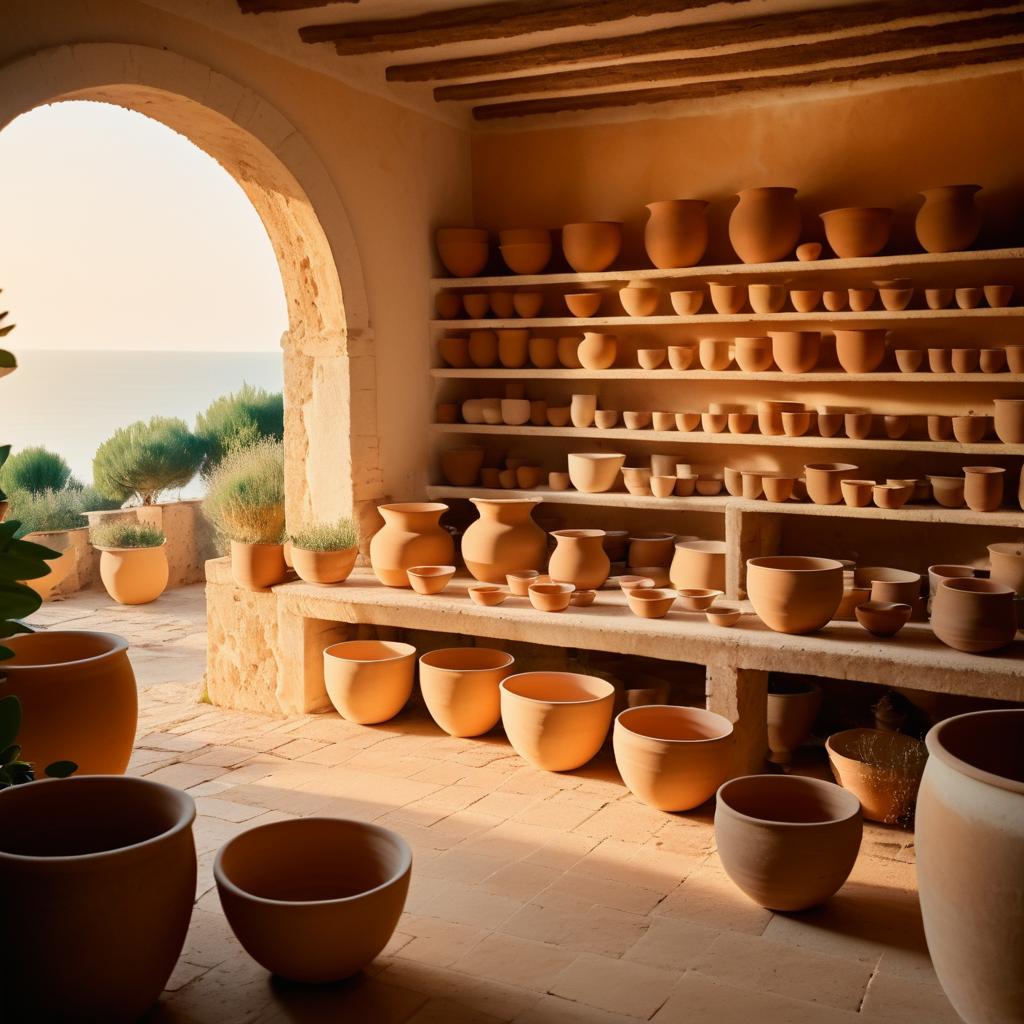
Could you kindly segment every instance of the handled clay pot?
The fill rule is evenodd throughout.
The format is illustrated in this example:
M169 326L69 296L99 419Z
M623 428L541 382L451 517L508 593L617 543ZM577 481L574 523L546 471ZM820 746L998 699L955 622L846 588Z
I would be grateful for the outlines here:
M1010 587L991 580L972 578L942 579L938 586L932 603L931 624L936 637L948 646L969 653L986 653L1004 648L1013 641L1017 628L1017 615L1014 603L1015 591Z
M830 621L838 608L843 595L843 564L837 560L802 556L769 556L747 560L746 589L755 613L774 631L790 634L805 634L817 631Z
M947 252L967 250L974 243L981 229L981 214L975 204L975 194L980 191L981 186L968 184L945 186L924 190L921 194L925 200L915 219L915 229L918 240L926 252Z
M603 547L604 531L595 529L585 530L565 530L553 531L551 535L556 541L556 547L549 560L548 573L553 582L570 583L578 590L598 589L607 581L610 569L610 561Z
M801 216L796 200L797 189L788 187L760 187L744 189L738 193L739 200L730 217L728 229L731 244L743 263L763 263L784 260L791 254L799 239L801 231Z
M444 503L411 502L377 506L385 525L371 538L370 555L371 566L380 581L386 585L400 588L409 587L407 569L419 565L450 565L454 559L454 546L451 535L440 526L440 516L449 509Z
M577 350L577 354L580 362L584 368L592 370L602 370L610 368L614 364L617 354L617 340L616 335L592 332L585 332Z
M464 563L471 574L480 582L503 583L509 572L524 569L542 569L547 552L547 540L545 532L532 518L533 509L540 503L540 499L530 498L486 499L471 499L479 513L479 518L468 527L463 536L461 548Z
M708 244L707 201L694 199L657 201L648 204L649 218L645 227L644 239L646 251L653 265L660 269L691 267L699 263Z
M808 737L821 705L822 697L820 687L810 682L798 682L770 690L767 696L767 727L770 762L778 764L788 764L792 758L792 754Z

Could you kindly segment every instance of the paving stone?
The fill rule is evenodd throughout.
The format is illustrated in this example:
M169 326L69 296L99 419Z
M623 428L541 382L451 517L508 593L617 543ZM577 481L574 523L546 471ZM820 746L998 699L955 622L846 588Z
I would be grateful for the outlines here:
M666 1000L678 981L677 973L630 961L589 954L582 954L559 974L551 986L550 993L591 1005L605 1011L642 1019L650 1018Z
M509 985L546 992L563 969L573 962L575 955L556 946L502 934L493 934L486 937L453 964L454 969L477 977L490 978Z
M930 1024L961 1024L961 1020L938 985L918 982L889 974L877 973L871 980L861 1010L861 1017L866 1022L877 1022L887 1024L919 1024L925 1020Z

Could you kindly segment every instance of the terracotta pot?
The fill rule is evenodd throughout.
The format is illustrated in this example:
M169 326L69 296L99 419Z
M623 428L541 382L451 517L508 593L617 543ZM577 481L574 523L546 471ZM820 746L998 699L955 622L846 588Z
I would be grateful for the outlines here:
M842 479L839 484L844 503L851 507L866 507L871 503L874 481L870 480Z
M322 585L328 585L340 583L346 580L354 567L358 552L357 547L336 551L313 551L292 546L291 550L293 566L299 578L306 582Z
M943 564L928 566L929 596L933 598L942 579L965 578L973 578L975 574L973 566L967 565Z
M952 508L960 508L964 506L965 484L965 477L952 477L928 476L936 502L943 507Z
M149 603L157 599L166 589L169 573L165 548L162 544L154 547L132 548L100 548L100 575L105 588L112 599L122 605L136 605Z
M375 724L390 720L402 710L412 693L416 649L409 644L390 641L358 640L334 644L324 650L324 675L326 690L336 710L345 719L364 725Z
M557 346L558 361L564 368L581 368L582 364L579 359L578 352L581 337L576 335L558 337Z
M709 624L725 628L734 627L744 615L740 607L717 604L704 613Z
M1005 348L1005 353L1007 360L1009 372L1016 374L1024 374L1024 345L1010 345Z
M454 368L464 368L469 366L469 358L468 341L467 337L445 336L439 340L439 354L443 362Z
M440 456L440 466L442 475L446 482L452 486L463 487L473 486L477 482L485 453L483 448L479 446L469 446L464 448L450 449L442 452Z
M416 566L408 568L407 573L410 586L413 591L424 596L430 596L440 593L444 590L455 574L456 566Z
M700 338L699 345L699 357L701 365L705 370L721 372L727 369L731 365L732 359L730 350L731 344L730 340L710 337Z
M822 244L815 242L806 242L796 247L796 255L798 260L802 262L812 262L819 259L822 251Z
M748 300L752 310L756 313L763 315L777 313L783 308L787 294L786 286L782 285L761 282L748 284Z
M675 313L681 317L695 316L703 306L704 298L704 292L697 290L678 290L669 292L670 302Z
M706 802L730 773L734 757L733 725L723 716L698 708L656 705L625 709L616 718L613 733L613 745L616 765L626 785L638 799L662 811L673 812L690 810Z
M810 426L811 418L810 412L804 410L800 411L783 411L781 415L783 431L786 436L802 436L806 434Z
M903 508L913 493L913 485L880 484L872 487L872 496L876 507L889 510L898 510Z
M481 606L492 607L499 605L505 601L509 595L509 591L502 587L490 584L475 584L468 587L468 593L473 602Z
M454 292L442 291L435 296L435 309L438 319L445 320L457 319L461 315L463 307L460 295Z
M954 185L927 189L920 193L925 200L915 219L915 229L918 240L926 252L947 252L968 250L977 237L981 228L981 213L976 207L974 197L981 187L977 185Z
M706 214L707 202L703 200L683 199L648 203L649 218L645 226L644 240L647 254L653 265L660 269L691 267L699 263L705 252L708 240L708 227Z
M787 686L786 690L778 689L770 690L767 696L767 731L770 763L787 764L791 761L793 751L800 747L809 735L820 708L822 699L820 687L810 682L797 682Z
M197 872L192 826L196 807L188 794L145 779L102 776L40 781L0 792L0 895L8 921L17 922L18 941L10 943L0 970L5 1019L29 1021L99 1021L119 1024L138 1021L161 994L180 954L192 914ZM59 941L60 955L40 955Z
M284 581L287 573L282 544L248 544L232 540L230 544L231 568L232 577L237 585L250 590L265 590Z
M637 350L637 356L638 364L641 368L653 370L662 366L666 358L666 350L663 348L642 348Z
M992 349L981 349L979 355L980 370L984 373L1003 373L1007 368L1007 354L1005 349L999 348Z
M549 561L548 572L553 582L571 583L577 590L596 589L602 587L609 575L610 561L603 547L604 530L558 530L551 534L556 540L556 547Z
M657 287L640 285L634 285L623 288L619 291L619 299L627 315L633 317L647 317L656 314L662 292Z
M660 432L673 431L676 429L676 414L662 411L656 411L652 413L652 421L653 429ZM666 474L657 474L660 475L668 475Z
M701 413L701 425L704 433L715 434L724 432L728 421L728 415L724 413Z
M622 413L624 426L630 430L639 430L648 429L651 425L651 414L646 411L633 411L627 410Z
M1004 488L1005 469L1001 467L971 466L964 468L965 479L964 498L968 507L974 511L985 512L998 510L1002 503Z
M465 228L439 228L435 235L435 239L439 257L447 270L455 277L471 277L480 273L486 265L489 254L488 233L485 229Z
M932 602L931 624L936 637L948 646L961 651L978 654L998 650L1012 643L1017 629L1017 616L1014 604L1015 593L1012 587L990 580L971 578L942 579Z
M855 410L844 414L843 421L846 434L852 439L862 439L867 438L871 431L873 420L873 414L865 410Z
M485 293L467 293L462 296L463 305L466 315L470 319L482 319L486 318L490 309L489 296Z
M881 364L885 356L885 343L888 332L884 329L865 329L861 330L835 330L837 356L841 366L847 373L856 374L873 372Z
M990 308L1005 308L1011 305L1014 288L1013 284L1006 284L1000 285L993 284L983 286L983 290L986 302Z
M252 958L276 976L295 982L323 984L349 977L367 966L387 945L404 909L411 874L412 854L404 840L394 832L366 822L330 817L310 817L276 822L252 828L230 839L219 851L213 867L222 908L235 935Z
M599 272L605 270L613 264L618 256L622 241L622 225L617 222L584 222L564 225L562 229L562 245L565 258L574 271L581 273Z
M514 657L503 651L479 647L462 647L435 650L421 656L419 660L419 682L424 701L435 722L450 735L460 737L479 736L491 730L500 718L500 681L511 673Z
M896 440L903 438L907 433L910 427L910 417L906 415L892 415L888 414L883 417L884 427L886 435L889 439Z
M931 309L940 309L947 308L953 300L954 296L954 288L943 287L939 288L925 288L925 298L927 307Z
M603 295L602 291L593 291L580 293L566 294L564 300L571 314L580 318L588 318L596 316L600 307Z
M468 343L468 355L473 366L480 368L489 368L494 366L498 356L498 343L497 336L494 331L487 329L478 329L470 332Z
M585 332L577 350L578 359L584 368L592 370L601 370L610 368L614 364L617 354L617 339L615 335L590 332Z
M593 426L598 396L586 394L571 395L570 418L574 427L585 428Z
M506 574L506 580L510 592L513 596L528 597L529 587L535 583L550 582L550 576L543 575L537 570L516 570Z
M772 339L766 335L759 337L738 337L734 339L735 359L741 370L752 373L768 371L773 366L772 347Z
M912 283L909 279L899 279L888 281L878 281L874 282L877 288L883 307L889 311L901 311L906 309L912 300L914 291Z
M650 534L630 536L627 565L632 568L639 566L654 566L667 567L672 562L674 549L679 538L675 534L667 533Z
M802 312L806 313L815 311L818 307L822 297L822 291L819 289L796 289L789 292L790 300L794 309L798 312Z
M795 775L752 775L729 780L718 790L715 817L715 837L722 866L733 882L757 904L776 911L802 911L824 902L841 888L851 872L859 851L863 827L859 804L853 795L826 781Z
M697 494L701 496L716 496L720 494L722 489L722 478L713 476L705 478L698 478L696 482L695 487Z
M821 214L828 243L839 258L850 258L874 256L883 250L888 242L892 224L893 210L886 208L866 208L853 207L828 211Z
M573 673L537 671L510 676L501 682L501 715L506 734L516 752L535 767L550 771L568 771L581 767L597 754L605 739L612 718L615 690L612 684L601 678Z
M786 411L796 413L804 411L803 405L798 402L764 400L757 403L757 413L758 429L761 434L768 436L782 436L785 431L782 416Z
M531 400L529 403L530 412L529 421L533 426L543 426L547 424L547 404L545 400Z
M440 517L449 507L442 503L412 503L378 505L378 511L384 519L384 525L370 541L370 559L372 567L380 582L393 587L409 587L407 571L411 566L450 564L454 558L454 545L450 534L440 526Z
M755 420L755 416L753 413L741 412L730 412L727 417L728 421L728 428L731 433L740 434L748 433L753 427Z
M896 635L910 619L915 609L908 603L868 600L857 605L855 609L856 618L862 627L874 636L886 638Z
M497 319L511 319L515 314L514 293L508 290L500 289L494 289L489 292L487 297L490 310Z
M918 573L891 567L860 566L854 570L854 581L856 586L871 588L871 600L878 602L917 604L921 596L922 578Z
M512 294L512 306L515 313L519 318L530 319L539 316L543 305L544 296L542 292L520 290Z
M994 399L995 411L994 422L996 434L1003 443L1010 444L1024 444L1024 398Z
M788 502L793 495L796 478L776 475L764 475L762 479L762 485L765 497L769 502L780 503Z
M529 422L531 417L531 406L529 401L525 399L502 399L500 402L501 420L505 425L520 426Z
M849 295L847 289L833 289L823 291L823 303L826 309L831 312L842 311L846 309L849 301Z
M1003 542L988 545L991 567L990 576L991 580L1009 587L1014 590L1018 597L1024 597L1024 544L1017 542Z
M730 282L709 282L709 289L712 305L719 314L726 315L736 315L743 309L747 296L746 287Z
M953 371L957 373L969 373L977 371L979 367L980 351L976 348L954 348L952 351L951 362Z
M498 356L501 366L507 368L521 368L527 362L529 330L525 329L500 329L496 331L498 342Z
M984 439L991 425L991 417L983 415L952 416L952 428L954 436L959 443L978 443Z
M738 193L739 200L730 217L728 230L731 244L743 263L763 263L784 260L791 254L799 240L801 229L801 215L796 200L797 189L785 187L762 187L744 189Z
M546 534L532 519L533 508L541 502L538 498L485 499L474 498L472 502L477 508L480 517L468 527L463 536L461 548L466 568L478 581L490 583L503 583L508 572L519 569L542 567L546 556Z
M502 257L509 269L518 274L530 275L542 273L550 260L552 249L550 239L542 241L508 244L503 244L499 248Z
M842 499L841 483L842 479L852 477L860 468L852 464L834 463L821 463L819 464L809 464L804 467L808 497L816 504L836 504Z
M633 614L641 618L654 619L664 618L668 613L677 599L676 591L654 587L650 588L638 588L625 591L628 607Z
M746 589L755 613L774 631L791 634L815 633L831 620L843 596L843 568L841 563L832 559L801 556L769 556L747 560Z
M1021 955L1024 948L1024 919L1020 910L1024 896L1024 778L1019 753L1024 747L1024 711L1007 709L972 713L950 718L933 727L925 739L930 755L918 799L915 840L918 885L927 946L941 986L959 1016L968 1024L1020 1024L1024 1019L1024 974L1021 970Z
M907 373L917 372L920 368L925 354L923 350L919 349L896 349L895 354L898 368L900 372Z
M725 590L725 571L726 545L724 541L712 540L693 540L677 542L669 571L672 586L676 589L704 589Z
M611 429L616 426L618 419L618 412L615 410L602 409L604 410L596 410L594 414L594 425L600 429Z
M761 497L763 489L761 474L753 472L743 471L741 475L741 494L744 499L749 500L755 500Z
M701 413L691 411L687 412L677 413L675 417L676 429L681 432L695 432L701 421Z
M953 371L952 354L952 350L945 348L929 348L927 352L929 367L930 371L934 373L950 373Z
M952 418L948 416L936 415L929 415L927 418L927 431L930 440L937 441L949 440L953 435Z
M983 293L981 287L972 286L968 287L960 287L955 289L955 298L958 307L965 310L977 308L981 303Z
M768 333L772 339L772 349L774 361L783 373L800 374L813 370L819 360L821 344L821 333L813 331L777 331Z
M858 312L870 310L875 301L876 293L875 289L865 288L849 288L848 295L849 306L852 311Z
M555 367L558 363L557 346L555 339L548 337L531 337L528 342L528 351L529 361L534 367L544 369Z
M570 479L574 487L583 493L601 493L610 490L615 484L626 457L620 453L570 453L567 460Z

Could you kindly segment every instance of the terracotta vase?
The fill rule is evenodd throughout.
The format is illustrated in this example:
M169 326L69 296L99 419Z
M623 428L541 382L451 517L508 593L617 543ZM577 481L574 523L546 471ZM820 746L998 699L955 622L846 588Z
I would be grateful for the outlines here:
M617 222L583 222L564 225L562 232L562 244L565 258L574 271L581 273L587 273L604 271L613 264L618 256L622 241L622 224Z
M122 605L136 605L149 603L157 599L164 591L168 582L169 572L165 548L163 544L154 547L130 548L101 548L100 575L105 588L112 599Z
M974 243L981 229L982 221L981 214L975 203L975 196L981 187L977 185L952 185L928 189L921 192L924 201L915 218L915 231L919 242L926 252L947 252L967 250Z
M230 545L231 573L235 583L246 589L258 591L265 590L286 580L287 570L282 544L249 544L231 540Z
M653 265L660 269L692 267L699 263L704 254L708 243L707 202L703 200L683 199L648 203L649 217L645 227L644 240L647 254Z
M769 556L747 560L746 589L755 613L774 631L790 634L815 633L830 621L838 608L843 595L843 567L841 562L832 559L801 556Z
M1024 597L1024 544L1017 542L1003 542L988 545L991 566L990 577L993 581L1011 587L1018 597Z
M615 687L605 679L576 673L536 671L510 676L501 682L501 715L506 734L516 752L535 767L550 771L570 771L585 764L595 756L603 744L612 718Z
M809 464L804 467L807 491L811 501L817 504L837 504L842 499L841 480L851 477L858 471L858 467L852 464L834 463L821 463L819 464Z
M837 356L840 364L845 371L852 374L871 373L883 362L886 350L885 343L888 332L884 329L862 329L860 330L836 330L835 335Z
M387 721L399 713L411 696L416 653L416 649L409 644L389 641L369 640L357 640L338 643L327 647L323 652L325 686L331 701L338 713L347 720L366 725Z
M820 215L824 224L827 241L839 258L852 258L873 256L882 251L888 242L892 224L893 210L886 208L867 208L853 207L828 211Z
M3 642L15 655L4 662L0 682L0 696L17 695L22 704L22 724L18 737L22 758L42 768L58 760L72 760L79 766L78 775L124 774L131 756L138 716L136 681L127 653L128 641L114 634L68 630L49 630L6 638Z
M439 521L442 514L448 510L448 506L442 503L413 502L377 506L385 525L370 539L370 564L381 583L400 588L409 586L407 569L419 565L450 565L454 559L454 545L450 534L442 528Z
M269 823L245 831L229 840L218 852L214 865L214 876L224 913L236 937L252 958L273 974L293 982L322 984L346 979L370 964L389 942L404 908L411 876L412 856L410 848L397 833L368 822L331 817L310 817Z
M592 332L585 332L577 350L577 356L583 368L594 370L602 370L610 368L614 364L617 354L617 340L616 335Z
M641 801L660 810L670 812L686 811L705 803L731 773L735 756L732 722L720 715L700 708L663 705L629 707L616 717L613 733L613 746L616 765L627 787Z
M957 650L978 654L998 650L1012 643L1017 629L1017 615L1014 603L1015 593L1011 587L991 580L972 578L942 579L932 602L931 625L936 637L945 644Z
M570 453L567 458L570 481L576 490L585 493L603 493L613 488L627 456L620 453Z
M971 466L964 468L965 479L964 490L964 498L968 507L974 511L985 512L998 510L1002 502L1004 489L1005 469L1001 467Z
M700 589L725 590L725 573L726 545L724 541L712 540L690 540L676 543L669 571L671 584L676 590L689 589Z
M787 687L770 690L767 697L767 724L769 755L768 761L778 764L788 764L792 758L792 754L808 737L821 705L822 697L820 687L810 682L799 682Z
M479 736L494 728L500 717L500 681L512 672L514 658L505 652L481 647L461 647L435 650L421 656L419 662L419 680L421 693L428 710L435 722L449 735L461 737Z
M1024 1023L1024 913L1024 766L1019 755L1024 746L1024 710L1010 709L976 712L947 719L932 728L925 739L930 755L918 799L915 835L917 881L928 950L942 989L965 1024Z
M604 531L595 529L555 531L550 535L556 539L556 547L549 560L548 571L552 581L573 584L577 590L598 589L607 581L610 569L610 561L603 548Z
M814 331L776 331L768 333L772 340L772 357L781 372L793 374L801 374L809 372L815 368L820 357L821 341L821 333Z
M479 581L489 583L503 583L508 573L519 569L542 569L547 553L547 540L545 532L532 518L532 511L541 499L530 498L485 499L471 499L479 513L479 518L470 525L463 535L461 549L466 568Z
M331 585L344 582L351 573L358 555L358 548L354 546L348 549L335 551L317 551L299 548L293 545L291 549L292 564L299 578L306 582L321 585Z
M742 190L738 194L739 202L730 215L728 230L731 244L743 263L758 263L773 262L786 259L792 252L799 240L801 231L801 215L796 200L797 189L785 187L761 187Z
M1024 444L1024 398L1008 399L997 399L993 400L995 408L994 421L995 431L1000 440L1006 444Z
M716 802L715 837L721 864L734 883L759 905L776 911L799 911L821 904L840 889L850 874L859 852L863 829L859 803L853 795L826 781L795 775L752 775L729 780L719 789Z

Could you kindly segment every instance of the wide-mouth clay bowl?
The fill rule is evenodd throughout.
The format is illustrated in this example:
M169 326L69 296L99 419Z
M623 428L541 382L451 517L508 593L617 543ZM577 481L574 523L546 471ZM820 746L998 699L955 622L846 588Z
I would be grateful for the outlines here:
M476 604L487 607L493 607L501 604L509 597L509 590L496 584L475 584L468 588L469 596Z
M625 592L630 610L639 617L646 618L662 618L667 615L677 598L675 591L653 587L632 589Z
M705 615L709 624L727 628L734 626L738 623L743 613L741 609L734 605L723 605L715 604L706 610Z
M579 491L586 493L601 493L610 490L615 484L626 458L626 454L616 453L570 453L567 460L570 479L574 487Z
M456 566L446 566L427 565L411 567L406 571L411 588L417 593L423 595L434 595L442 592L454 576L456 570Z
M684 588L677 591L680 605L684 609L688 611L700 612L707 611L714 603L717 598L722 596L722 591L708 588Z
M331 645L324 650L324 673L326 689L334 707L343 718L365 725L381 723L394 717L404 707L412 692L416 650L412 645L395 641L355 640Z
M827 242L839 258L851 258L875 256L888 244L893 216L893 209L852 207L827 211L819 216L823 220Z
M421 656L419 662L420 689L428 710L435 722L450 735L461 737L477 736L490 731L500 718L500 702L499 685L502 679L511 674L514 658L506 652L484 647L459 647L434 650Z
M594 603L597 593L595 589L588 589L586 590L575 590L570 596L570 605L574 607L587 607Z
M617 258L622 244L622 225L618 222L581 222L564 225L562 229L562 245L565 258L574 271L578 273L595 273L608 269Z
M843 597L843 565L838 560L805 556L768 556L747 560L746 586L749 598L757 615L774 631L791 634L803 634L815 632L831 621Z
M502 258L510 270L518 274L537 274L543 271L550 259L551 253L551 243L547 242L535 242L504 244L499 247Z
M519 570L506 574L508 589L512 596L525 597L529 596L529 587L535 583L550 582L550 577L543 575L537 570Z
M296 982L325 983L345 979L367 966L388 943L404 908L413 860L409 845L395 833L364 821L311 817L270 823L239 834L223 845L214 862L214 874L225 915L236 937L251 956L271 973Z
M890 637L896 635L910 619L913 612L912 605L904 603L868 600L857 605L854 610L857 620L863 628L873 635L880 637Z
M545 612L560 612L568 608L574 588L572 584L564 583L546 582L548 583L534 583L529 586L528 595L531 603L535 609Z
M649 589L655 587L655 582L653 578L647 577L640 575L624 575L608 579L610 583L615 582L624 593L628 593L633 590L638 589Z
M604 295L600 290L587 292L566 294L564 298L567 306L572 315L579 318L590 318L596 315L600 307Z

